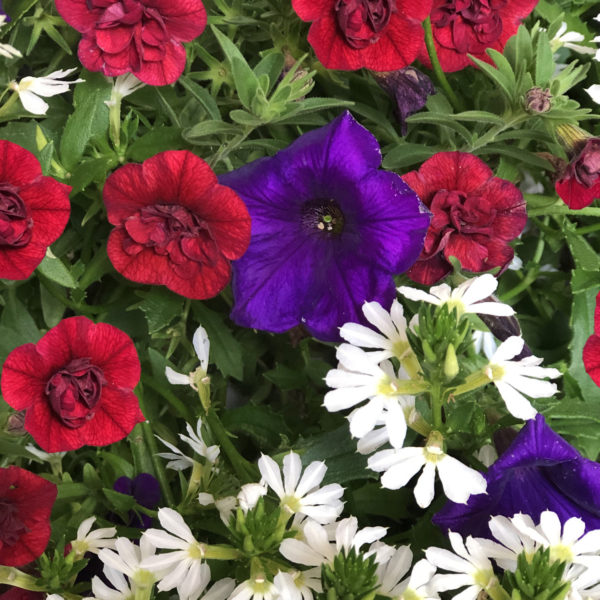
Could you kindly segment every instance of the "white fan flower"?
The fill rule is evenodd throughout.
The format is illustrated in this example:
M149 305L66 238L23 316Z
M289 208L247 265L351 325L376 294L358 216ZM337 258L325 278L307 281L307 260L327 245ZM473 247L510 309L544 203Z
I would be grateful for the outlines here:
M402 546L396 549L388 561L379 565L377 569L377 573L379 584L377 591L377 596L384 596L398 600L439 600L437 593L430 588L430 583L435 572L435 567L425 559L418 561L413 567L409 577L402 579L410 571L413 555L409 546Z
M592 99L592 100L598 104L600 104L600 84L594 84L589 87L584 89Z
M197 378L201 380L205 378L207 373L210 347L210 342L206 330L200 325L196 330L193 336L192 341L193 346L200 363L199 367L194 371L188 374L182 374L177 372L168 366L165 369L165 374L170 384L177 385L188 385L197 390Z
M514 416L520 419L526 420L534 418L537 412L530 402L522 394L535 398L542 398L554 396L558 386L542 379L547 378L558 378L561 374L557 369L540 367L543 359L533 356L528 356L518 361L511 360L521 352L524 344L523 338L516 336L511 336L500 345L494 354L485 370L487 376L496 386L506 405L507 410Z
M103 570L104 575L111 585L109 586L97 576L92 577L92 590L95 600L131 600L134 596L135 592L132 588L124 575L119 571L110 567L105 566Z
M157 587L159 591L167 591L176 587L181 598L188 600L195 600L205 588L210 578L210 572L203 567L206 550L205 545L197 541L181 515L173 509L167 508L160 508L158 512L159 521L164 530L154 529L148 529L141 536L157 548L171 551L146 557L140 562L140 568L156 573L165 573L160 579Z
M509 305L493 301L484 301L493 294L498 284L496 277L488 273L465 281L452 290L448 284L442 284L430 288L429 293L412 287L402 286L398 288L398 292L407 298L416 301L423 301L440 306L445 304L457 310L459 318L462 314L468 313L483 314L499 316L510 316L514 314L514 310Z
M479 540L469 536L466 540L466 548L460 535L454 532L449 532L448 534L454 553L448 550L435 547L431 547L426 550L426 556L428 561L435 566L452 573L435 575L431 583L432 588L439 592L467 587L458 597L462 600L476 600L481 592L488 590L499 585L491 563Z
M313 600L313 591L322 592L320 572L318 569L310 569L305 571L279 572L274 578L273 582L278 596L281 600Z
M258 576L253 579L248 579L237 586L233 591L229 597L229 600L279 600L279 595L274 583L262 576Z
M277 495L280 499L280 505L283 509L291 514L299 513L304 514L322 524L334 522L343 511L343 503L340 499L343 494L343 489L341 485L334 483L319 487L328 469L323 461L314 461L307 466L303 473L300 455L290 451L283 459L283 482L279 466L271 457L264 455L258 460L258 465L262 478L262 482L267 484Z
M254 508L262 496L266 495L267 491L267 487L265 485L258 483L249 483L242 486L237 496L237 502L244 513L246 513Z
M110 107L120 102L121 99L131 94L132 94L146 85L145 83L141 81L131 73L127 73L118 76L113 79L107 77L108 80L112 82L113 86L111 92L111 99L104 102Z
M391 489L398 489L406 485L410 479L423 469L414 490L414 495L418 505L422 508L429 507L434 497L435 472L438 471L444 492L449 499L458 503L466 503L470 495L485 493L487 486L486 481L482 474L448 455L442 449L443 439L439 433L432 431L425 447L415 447L397 448L379 451L368 459L369 468L378 472L383 472L381 479L382 486Z
M77 69L73 68L71 69L55 71L44 77L33 77L29 76L25 77L18 82L13 80L9 85L9 88L18 93L20 99L23 106L28 112L38 115L45 115L50 106L40 97L49 97L68 92L69 86L78 83L85 81L78 79L71 81L60 81L66 77Z
M326 527L309 518L302 528L302 539L289 538L282 541L280 548L280 553L289 560L297 564L314 567L319 567L323 564L332 564L335 557L342 550L347 554L352 548L359 553L361 548L366 543L370 544L382 538L386 532L386 527L367 527L359 530L356 517L350 517L335 523L335 542L330 542L330 536ZM377 548L370 548L363 556L377 555Z
M580 33L572 31L567 31L567 22L562 22L556 34L550 42L553 53L556 52L559 48L564 47L568 48L576 52L581 54L596 55L598 49L579 44L585 40L585 36ZM598 42L600 38L596 37L591 41Z
M11 58L22 57L21 52L9 44L0 43L0 56L3 56L7 58ZM0 14L0 28L6 23L7 17L5 14Z
M91 531L92 526L96 519L95 515L84 520L78 527L76 539L71 541L71 547L78 557L82 557L86 552L90 552L96 554L103 548L114 548L116 541L114 537L116 534L116 527L101 528Z

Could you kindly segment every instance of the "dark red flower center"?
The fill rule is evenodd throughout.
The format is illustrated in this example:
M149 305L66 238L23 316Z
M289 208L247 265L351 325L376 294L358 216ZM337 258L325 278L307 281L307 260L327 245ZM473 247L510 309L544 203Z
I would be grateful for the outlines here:
M594 138L588 141L578 157L570 167L576 180L581 184L588 188L594 187L600 176L600 139Z
M332 199L315 199L305 203L302 209L301 217L304 228L310 232L321 232L328 235L340 235L344 228L344 216L338 203Z
M338 26L348 45L356 49L364 48L378 41L380 34L388 24L392 13L396 11L395 0L337 0L334 8Z
M165 45L170 39L163 18L158 10L147 6L139 0L86 0L88 9L92 10L96 9L101 12L96 25L97 35L96 40L101 49L110 54L117 54L129 47L131 65L134 70L140 69L141 61L161 61L165 54ZM102 33L111 29L115 34L108 38Z
M433 25L440 28L451 27L454 47L459 53L480 52L497 40L502 32L502 23L501 12L508 0L446 0L443 5L434 9L431 14L431 21Z
M106 382L103 372L100 368L92 364L89 358L77 358L55 373L47 382L46 391L51 406L54 412L64 425L70 428L79 428L93 417L97 406L101 398L102 387Z
M0 549L3 545L10 546L15 544L23 534L27 532L27 528L18 517L18 509L13 502L7 499L0 499Z
M15 248L20 248L25 246L29 243L32 233L33 221L30 216L24 203L18 193L18 189L10 184L3 182L0 186L0 246L7 246Z
M130 238L124 241L124 251L130 255L138 254L144 248L152 248L156 254L168 256L170 261L176 266L182 265L184 269L190 260L212 266L218 261L220 254L218 247L211 234L207 222L194 213L181 205L161 204L144 207L137 213L126 220L124 226Z

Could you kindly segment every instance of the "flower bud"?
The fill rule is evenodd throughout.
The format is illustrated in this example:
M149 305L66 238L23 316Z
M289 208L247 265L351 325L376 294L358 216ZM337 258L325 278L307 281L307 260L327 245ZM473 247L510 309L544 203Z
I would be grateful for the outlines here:
M444 374L448 381L449 381L455 378L459 371L459 367L455 350L454 346L451 342L447 347L446 354L444 364Z
M543 113L549 111L552 106L551 100L552 96L549 89L543 89L539 87L533 87L525 95L525 109L534 113Z

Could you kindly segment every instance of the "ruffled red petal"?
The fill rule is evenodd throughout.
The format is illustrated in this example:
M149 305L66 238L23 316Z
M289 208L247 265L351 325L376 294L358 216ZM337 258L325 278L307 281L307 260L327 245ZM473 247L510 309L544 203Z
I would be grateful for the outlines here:
M177 1L169 0L145 0L145 5L158 11L164 19L165 25L169 35L174 39L180 41L187 42L191 41L197 37L204 31L207 21L207 16L205 8L200 0L181 0Z
M46 254L47 249L47 245L33 242L29 242L26 246L20 248L0 247L0 279L19 280L27 279L33 272L41 262Z
M600 337L597 335L591 335L588 339L583 349L583 361L585 369L596 385L600 386Z
M299 17L301 19L308 22L316 20L329 14L333 14L334 6L334 2L331 0L292 0L292 7Z
M15 348L7 357L2 369L1 384L2 396L9 405L16 410L26 409L39 397L43 396L50 371L36 349L36 344L27 344Z
M407 272L408 277L417 283L424 285L433 285L442 279L452 271L452 267L450 263L444 259L442 254L437 254L426 260L419 259L414 264Z
M142 81L148 85L161 86L174 83L181 75L185 67L187 57L185 49L180 43L173 40L169 40L164 47L165 53L161 60L152 61L142 60L139 69L131 69L131 72Z
M0 140L0 182L7 182L17 187L25 186L42 176L42 172L40 164L36 157L30 152L18 145L5 140Z
M586 187L578 182L574 177L564 177L555 183L556 192L569 208L576 210L583 208L592 203L594 199L600 198L600 180L591 188Z
M95 28L100 12L98 9L94 10L90 10L88 6L87 0L55 0L56 9L61 16L68 24L81 33L85 33Z
M427 190L436 192L440 190L459 190L467 193L474 192L493 176L492 170L480 159L472 154L460 152L439 152L424 162L419 171L419 178L426 183Z

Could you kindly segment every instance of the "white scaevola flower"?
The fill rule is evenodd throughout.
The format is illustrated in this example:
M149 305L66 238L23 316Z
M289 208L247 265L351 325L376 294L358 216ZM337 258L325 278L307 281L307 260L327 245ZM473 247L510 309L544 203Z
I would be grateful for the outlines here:
M430 288L429 293L407 286L398 287L398 292L409 299L416 301L423 301L440 306L446 303L451 308L455 308L460 316L465 313L485 314L499 316L509 316L514 315L514 310L509 305L492 301L483 301L492 295L497 287L498 283L495 277L489 273L467 280L452 290L448 284L442 284Z
M279 595L274 583L263 577L256 577L256 578L246 580L237 586L229 597L229 600L279 600Z
M117 570L107 566L104 566L103 573L111 585L109 586L97 576L94 576L92 580L92 590L95 600L130 600L134 597L135 591L131 588L129 583L123 574Z
M398 547L388 561L379 565L377 571L379 586L376 594L399 600L439 600L437 593L430 588L430 583L436 570L434 566L425 559L418 561L413 567L409 577L404 578L411 568L413 554L408 546Z
M401 360L412 352L406 334L407 324L402 305L395 299L388 313L377 301L365 302L362 307L362 311L367 321L377 328L378 332L366 326L356 323L347 323L340 328L340 336L352 345L364 348L373 348L379 350L378 352L370 352L369 356L373 361L378 363L388 358L395 357Z
M186 429L189 435L179 434L180 439L185 442L199 455L205 458L209 463L215 463L220 453L220 449L217 445L207 446L203 439L201 431L202 421L199 417L196 427L196 431L193 430L190 424L186 424ZM157 456L164 458L170 461L166 466L171 469L181 471L194 466L195 462L194 459L186 455L174 445L158 436L156 436L163 444L173 451L169 453L158 453Z
M116 540L114 550L105 548L99 551L98 555L100 559L106 566L127 576L129 582L139 589L148 589L152 587L154 583L167 573L158 571L155 573L141 567L141 562L146 559L155 555L155 548L148 538L141 537L139 546L134 544L127 538L121 537Z
M306 571L280 572L276 575L273 581L277 596L282 600L313 600L313 591L322 592L320 573L319 569L311 569Z
M476 353L483 353L486 358L490 359L493 355L497 348L496 340L494 335L488 331L474 330L472 334L473 344Z
M192 343L197 356L200 362L200 366L194 371L188 374L182 374L175 371L169 366L165 367L165 374L170 384L177 385L190 385L193 389L197 389L195 381L196 377L205 377L207 372L210 347L210 342L206 330L200 325L196 330L193 336Z
M429 507L434 497L435 472L438 471L444 492L449 499L458 503L466 503L470 495L485 493L487 486L485 478L477 471L465 465L456 459L446 454L441 447L442 443L441 436L432 432L425 447L415 447L397 448L379 451L368 459L369 468L378 472L383 472L381 479L382 486L391 489L398 489L404 486L423 468L423 472L419 478L414 490L414 495L418 505L422 508Z
M230 596L235 587L235 580L231 578L225 578L216 582L201 596L202 600L224 600Z
M446 591L466 587L464 591L454 597L463 600L476 600L480 592L498 585L498 581L494 574L493 567L479 540L469 536L466 540L466 548L460 535L454 532L449 532L448 534L454 553L447 550L435 547L431 547L426 550L426 556L428 561L438 568L452 572L447 574L438 574L433 577L431 587L437 591Z
M203 591L210 577L210 572L203 568L206 547L195 539L189 527L179 513L169 508L161 508L158 512L159 521L164 530L154 529L147 529L142 536L158 549L166 549L171 551L144 558L140 564L140 568L156 573L167 573L160 579L157 587L159 591L167 591L177 587L178 592L182 598L190 599L199 597L194 595L198 590Z
M585 566L594 570L600 580L600 530L592 530L585 534L585 524L582 519L575 517L569 518L563 525L556 513L548 510L541 513L539 523L536 527L526 515L519 514L514 516L511 521L515 528L522 534L528 537L542 547L550 549L550 560L557 560Z
M280 505L283 509L291 514L299 513L304 514L322 524L334 522L343 511L343 503L340 499L343 494L343 487L336 483L319 487L328 469L323 461L315 461L306 467L303 473L300 455L291 452L283 458L283 481L278 464L270 457L264 454L258 461L258 465L262 478L262 482L267 484L277 495L280 499Z
M562 374L557 369L540 367L543 359L533 356L528 356L518 361L511 360L521 352L525 341L519 336L511 336L500 345L494 354L485 370L488 377L496 386L506 405L507 410L514 416L520 419L526 420L534 418L537 412L523 394L534 398L552 397L557 391L557 385L544 380L544 378L557 378Z
M343 344L338 347L336 355L340 363L341 368L330 370L326 376L326 384L333 389L324 396L324 406L331 412L335 412L353 407L368 399L368 402L355 411L350 422L350 431L353 437L361 438L373 429L378 421L382 416L389 399L399 399L402 395L399 389L400 382L390 361L385 360L379 365L373 362L365 351L349 344ZM406 423L403 419L397 426L398 430L402 427L406 436Z
M584 89L589 95L592 99L592 100L598 104L600 104L600 84L594 84L589 87Z
M9 44L0 43L0 56L3 56L7 58L11 58L22 57L21 52ZM3 14L0 17L0 29L6 22L7 16Z
M307 520L302 528L302 539L291 538L283 540L280 546L280 553L291 562L307 566L316 567L326 563L331 565L336 555L343 550L347 554L352 547L358 553L364 544L374 542L382 538L385 534L387 529L383 527L368 527L358 530L358 520L354 517L349 517L337 523L335 531L335 541L331 543L329 533L326 527L311 519ZM363 555L367 556L378 553L375 547Z
M106 78L113 83L111 94L111 100L105 101L105 102L109 107L114 105L123 98L135 92L145 86L146 84L140 80L131 73L127 73L116 77L114 79Z
M18 82L13 80L9 85L9 88L18 93L19 97L24 108L29 112L33 114L42 115L46 114L49 106L40 96L45 97L49 97L64 93L70 90L68 86L85 81L81 79L77 79L72 81L60 81L77 69L73 68L71 69L55 71L44 77L25 77Z
M596 55L597 49L577 43L585 41L585 36L580 33L567 31L567 22L562 22L557 32L552 40L550 40L552 51L555 52L561 47L565 47L581 54ZM597 42L599 38L595 38L591 41Z
M241 510L245 513L254 508L262 496L266 495L267 491L267 487L259 483L250 483L242 486L237 496L237 501Z
M87 552L98 554L99 550L103 548L114 548L116 540L114 538L116 531L116 527L101 528L91 531L92 526L96 519L95 515L84 520L78 527L76 539L71 541L71 546L78 556L82 556Z

